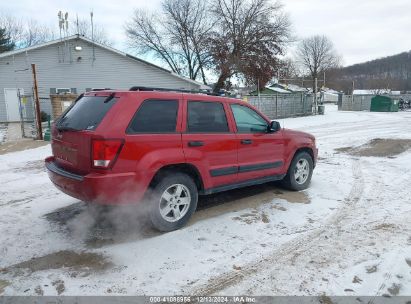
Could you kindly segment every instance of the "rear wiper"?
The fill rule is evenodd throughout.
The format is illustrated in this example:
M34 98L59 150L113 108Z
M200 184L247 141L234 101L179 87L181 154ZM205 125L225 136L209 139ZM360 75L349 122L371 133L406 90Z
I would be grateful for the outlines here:
M68 127L58 126L56 127L58 131L62 132L67 131L81 131L79 130L74 128Z
M115 93L111 93L103 102L103 103L107 103L112 100L115 96Z

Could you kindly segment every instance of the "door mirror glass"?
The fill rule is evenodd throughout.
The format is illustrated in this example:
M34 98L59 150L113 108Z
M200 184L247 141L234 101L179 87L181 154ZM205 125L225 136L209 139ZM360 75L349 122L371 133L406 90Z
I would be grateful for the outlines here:
M269 125L269 130L267 130L271 133L273 133L279 131L281 128L280 123L277 121L271 121Z

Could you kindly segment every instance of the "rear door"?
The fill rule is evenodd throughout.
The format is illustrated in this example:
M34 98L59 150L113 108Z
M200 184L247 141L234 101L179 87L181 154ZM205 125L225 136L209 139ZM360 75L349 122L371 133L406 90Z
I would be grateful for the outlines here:
M234 133L233 126L230 126L227 117L228 105L222 102L215 101L195 100L185 100L185 119L182 129L186 131L182 133L183 149L187 163L195 165L200 171L206 189L237 182L237 147L236 136Z
M116 103L118 98L108 93L103 96L85 96L81 98L64 114L57 120L52 132L52 150L56 163L61 167L71 172L79 174L85 174L91 171L91 139L96 129L105 116Z
M139 171L144 171L149 175L154 175L156 170L163 166L171 164L177 164L183 162L184 156L182 149L181 136L181 118L182 112L180 99L174 95L161 97L146 94L142 96L143 100L131 120L126 130L126 141L124 149L125 158L123 162L128 158L129 168L132 170L137 167Z
M238 161L239 167L238 180L241 181L256 179L275 175L282 172L284 164L284 144L282 130L272 133L268 133L267 129L269 122L262 116L252 108L242 104L234 103L230 105L235 122L237 131L238 155Z

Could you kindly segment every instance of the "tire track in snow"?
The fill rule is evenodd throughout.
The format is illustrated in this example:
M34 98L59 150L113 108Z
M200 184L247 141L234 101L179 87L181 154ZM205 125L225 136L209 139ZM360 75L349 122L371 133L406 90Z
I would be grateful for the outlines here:
M281 260L293 260L300 254L297 252L305 251L304 248L313 244L314 240L320 237L331 229L335 229L335 225L351 211L357 202L359 202L364 190L364 182L362 174L360 161L354 158L352 165L352 171L353 175L352 186L349 194L345 199L342 207L326 222L320 227L285 243L269 255L244 265L240 270L230 271L211 278L204 284L188 290L187 294L198 295L212 295L229 287L239 283L245 279L257 273L270 267L273 263L277 263Z

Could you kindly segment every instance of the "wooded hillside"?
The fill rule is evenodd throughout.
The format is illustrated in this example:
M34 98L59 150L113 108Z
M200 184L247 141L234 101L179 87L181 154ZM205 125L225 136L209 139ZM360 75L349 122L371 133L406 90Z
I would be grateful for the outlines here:
M328 72L328 77L327 86L338 90L342 90L348 94L352 92L352 82L353 80L355 89L388 89L404 91L411 91L411 51L395 55L378 59L333 70Z

